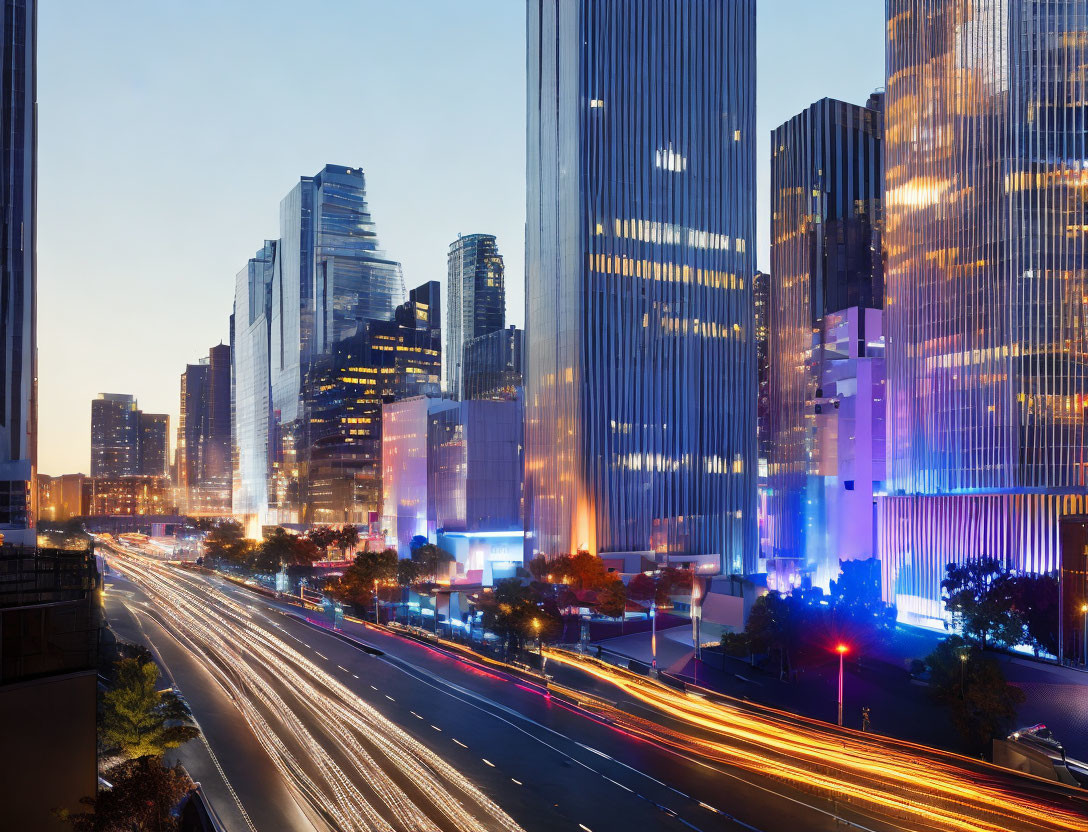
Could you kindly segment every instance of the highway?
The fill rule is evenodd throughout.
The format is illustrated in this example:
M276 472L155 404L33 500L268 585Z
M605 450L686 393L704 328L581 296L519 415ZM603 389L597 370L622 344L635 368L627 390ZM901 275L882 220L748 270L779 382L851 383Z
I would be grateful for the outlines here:
M567 667L562 674L588 674L597 691L578 706L475 662L356 623L346 623L341 637L301 618L299 609L276 603L216 577L178 569L134 555L113 552L109 563L125 577L113 577L107 596L112 625L154 645L192 707L222 770L222 783L204 785L232 829L443 829L610 830L615 829L778 830L863 829L1088 829L1076 820L1043 818L1024 826L997 827L966 803L957 818L929 813L913 817L897 808L842 799L830 782L843 777L879 793L840 760L823 760L827 782L813 783L743 761L715 718L702 714L653 716L666 704L594 667ZM747 738L745 752L783 763L784 754L758 752L762 739ZM712 724L661 730L693 716Z

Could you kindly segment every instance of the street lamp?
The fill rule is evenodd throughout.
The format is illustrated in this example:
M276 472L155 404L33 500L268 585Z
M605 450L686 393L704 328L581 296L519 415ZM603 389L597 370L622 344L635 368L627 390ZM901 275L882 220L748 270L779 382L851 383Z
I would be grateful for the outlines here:
M652 601L649 614L650 616L652 628L651 644L652 656L652 671L656 674L657 665L656 654L656 603Z
M380 625L379 617L378 594L378 579L374 578L374 600L375 622L376 625Z
M541 662L541 674L546 680L546 677L544 672L546 659L543 653L541 634L542 621L538 618L534 618L532 624L538 644L538 651Z
M959 657L961 664L961 700L965 698L964 687L964 679L965 667L969 657L966 649L962 649L959 653Z
M1082 603L1080 610L1083 616L1083 637L1082 642L1083 664L1088 667L1088 603Z
M835 647L840 657L840 661L838 687L838 726L843 727L843 691L844 669L844 657L849 649L846 644L840 643Z

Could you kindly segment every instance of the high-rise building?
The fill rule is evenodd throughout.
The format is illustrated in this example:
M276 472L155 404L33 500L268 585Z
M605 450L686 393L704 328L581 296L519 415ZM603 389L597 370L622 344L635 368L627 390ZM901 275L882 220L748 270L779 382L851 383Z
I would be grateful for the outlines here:
M269 240L237 275L233 313L231 318L232 398L232 513L242 520L249 536L259 539L262 525L273 521L269 499L269 484L272 467L270 432L271 427L270 334L273 278L278 242Z
M139 471L139 411L134 397L127 394L100 393L91 403L91 477L116 477L137 475Z
M693 3L686 0L530 0L528 20L528 91L526 458L527 556L586 550L593 552L653 552L673 562L689 561L710 574L755 569L755 363L752 285L755 220L755 2Z
M271 412L268 430L271 465L268 498L271 508L265 520L279 522L296 522L300 519L306 486L299 479L298 451L307 441L305 386L314 361L330 354L337 343L358 334L368 320L388 320L405 295L400 265L386 258L381 249L366 199L364 172L359 168L327 164L316 176L302 178L280 204L280 240L273 270L269 349L271 396Z
M36 3L32 0L3 0L4 17L0 23L0 46L5 70L0 94L2 98L3 128L0 139L3 162L0 167L0 283L0 433L0 532L9 543L35 544L34 520L36 449L36 30Z
M180 395L180 416L177 439L177 465L176 482L181 510L191 514L218 515L231 512L231 481L230 444L231 440L230 349L228 345L220 344L211 348L208 357L188 366L181 376Z
M865 107L825 98L815 103L771 133L771 276L768 297L768 526L770 571L786 582L798 582L811 562L822 562L829 554L821 498L809 490L823 492L823 478L816 475L816 409L821 393L824 351L821 341L826 316L851 308L876 309L883 307L883 263L880 233L883 178L881 145L883 96L875 93ZM864 343L868 316L863 312L853 318L861 328L859 337ZM832 348L827 355L841 354Z
M169 444L169 414L154 414L138 411L138 458L137 475L164 477L168 474Z
M523 331L512 325L506 329L499 330L467 341L463 348L462 393L465 400L511 400L517 397L523 385Z
M396 310L392 320L368 321L359 333L336 344L331 353L315 357L306 393L307 415L304 439L299 445L300 480L304 483L303 522L368 524L382 515L382 404L418 396L438 396L441 383L441 330L434 325L439 316L439 284L432 281L413 290L408 301Z
M468 341L505 328L505 291L503 258L498 250L495 236L486 234L460 235L450 246L448 256L446 358L446 393L457 398L463 398L463 348Z
M753 323L755 332L757 371L757 451L760 467L759 474L761 481L766 478L766 468L769 459L771 446L769 422L769 386L770 382L769 353L770 274L758 271L753 274Z
M1060 516L1086 512L1088 372L1088 213L1083 196L1088 176L1088 132L1085 128L1088 79L1076 69L1088 63L1088 9L1082 1L936 3L920 0L888 0L885 230L888 403L888 496L880 501L883 588L902 616L936 620L943 616L940 584L946 564L987 555L1019 571L1044 572L1058 568Z

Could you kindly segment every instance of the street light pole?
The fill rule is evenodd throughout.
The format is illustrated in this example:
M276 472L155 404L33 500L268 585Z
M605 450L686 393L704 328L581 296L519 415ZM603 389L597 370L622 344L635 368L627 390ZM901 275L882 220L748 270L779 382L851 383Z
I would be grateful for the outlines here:
M1083 664L1088 667L1088 603L1082 603L1081 608L1080 607L1083 617L1083 635L1082 642Z
M848 650L847 645L841 643L837 645L836 650L840 657L840 661L838 685L838 726L843 727L843 693L844 671L844 657Z
M375 624L380 626L379 616L378 595L378 580L376 577L374 580L374 598Z
M652 670L656 673L657 666L656 653L656 603L652 601L650 609L650 616L652 628L651 644L652 656Z

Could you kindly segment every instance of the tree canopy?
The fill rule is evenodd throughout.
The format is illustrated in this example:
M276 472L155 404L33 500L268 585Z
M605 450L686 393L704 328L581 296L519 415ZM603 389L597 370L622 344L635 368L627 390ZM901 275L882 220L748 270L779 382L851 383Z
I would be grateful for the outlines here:
M1012 577L997 559L984 557L963 564L949 563L946 567L946 577L941 583L946 609L951 615L953 625L969 639L976 642L984 649L994 643L1017 645L1024 639L1024 622L1014 609L1014 589Z
M115 686L103 696L102 740L105 747L130 759L145 757L160 757L169 749L176 748L199 735L198 729L191 724L191 715L185 703L172 691L158 692L159 668L152 662L142 662L136 659L122 659L116 666Z

